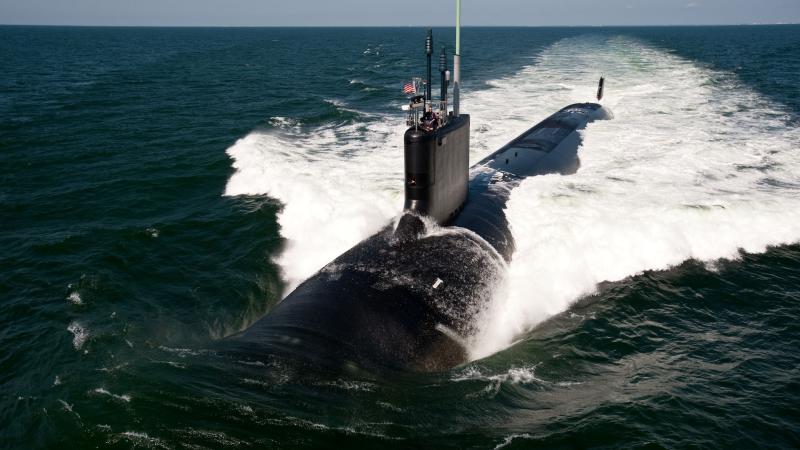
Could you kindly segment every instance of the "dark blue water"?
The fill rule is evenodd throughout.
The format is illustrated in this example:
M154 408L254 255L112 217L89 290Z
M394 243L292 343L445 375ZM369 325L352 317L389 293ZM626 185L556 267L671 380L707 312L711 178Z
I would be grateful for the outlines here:
M511 346L447 373L385 377L369 373L309 374L262 354L244 362L219 350L219 340L250 325L279 301L300 262L313 258L314 251L286 246L291 239L312 239L314 233L304 228L331 205L336 219L336 203L312 189L302 198L300 174L337 185L338 169L356 166L365 197L389 200L374 209L394 211L400 182L370 178L395 171L396 154L358 159L370 142L401 142L401 82L422 73L422 29L197 29L0 27L0 358L0 441L4 448L293 448L297 447L600 448L795 448L800 446L800 324L800 234L795 207L799 192L800 26L748 27L539 29L483 28L464 30L465 110L473 109L474 155L490 150L576 92L574 66L598 64L586 72L606 72L617 122L596 129L620 173L641 168L665 183L637 187L676 204L688 204L701 215L657 215L635 226L654 247L635 246L623 253L634 261L610 281L600 276L591 289L529 322ZM686 150L688 156L669 160L696 169L699 177L676 190L652 191L669 183L669 167L630 159L630 139L652 146L684 132L686 137L652 153ZM732 191L753 210L725 202L723 217L693 204L694 185L723 196ZM624 127L645 104L670 118L649 130ZM598 192L608 187L590 176L598 161L587 156L575 182ZM728 156L752 151L752 164L728 163ZM434 30L438 43L452 44L452 30ZM661 229L680 229L692 250ZM525 105L543 105L535 118L518 111ZM235 156L225 153L242 137L251 137ZM688 107L671 100L676 91L693 102ZM585 150L600 149L588 129ZM620 215L641 210L618 201ZM557 236L567 248L579 235ZM604 249L586 250L589 259L604 256ZM702 167L691 166L692 155L704 156ZM691 234L701 228L715 230L696 239ZM651 264L649 255L675 255ZM532 296L530 302L548 304L552 299ZM319 250L324 260L337 246ZM753 185L738 181L753 173ZM658 86L681 86L664 93Z

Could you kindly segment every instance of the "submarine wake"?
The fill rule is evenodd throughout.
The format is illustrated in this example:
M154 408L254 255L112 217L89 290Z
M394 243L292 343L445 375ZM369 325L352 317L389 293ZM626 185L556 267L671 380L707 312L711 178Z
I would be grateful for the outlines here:
M539 57L536 65L525 70L553 97L572 94L574 86L581 86L582 74L565 72L563 67L584 67L591 58L614 84L606 103L614 113L614 120L594 122L584 136L580 169L572 176L547 175L527 178L512 192L506 212L516 243L503 298L497 298L481 323L485 326L472 343L473 358L480 358L500 350L540 322L567 309L575 300L595 292L600 281L618 281L646 270L664 270L690 259L704 261L711 269L715 260L739 258L740 250L757 254L770 246L800 241L800 129L788 124L789 118L782 108L738 83L733 75L714 71L625 37L603 40L575 38L556 43ZM513 91L520 80L515 76L503 87Z
M402 150L396 138L406 128L393 119L375 120L366 124L366 132L363 123L323 126L306 133L298 122L281 117L270 119L270 128L253 132L238 141L227 150L236 171L226 185L225 195L269 195L282 203L283 207L278 216L281 234L287 241L285 249L274 261L280 266L287 285L284 291L285 295L337 256L384 226L402 206L402 193L395 180L402 178Z
M649 270L665 269L691 258L710 262L722 258L736 258L740 249L757 253L769 246L800 240L798 186L800 129L790 126L782 108L739 84L733 75L717 72L632 39L585 36L561 40L535 57L531 65L510 76L488 82L489 88L463 88L463 100L470 105L473 126L470 159L473 163L564 104L591 98L596 74L602 71L610 81L608 104L616 120L593 123L584 135L580 170L571 176L550 175L527 178L513 191L505 210L517 247L506 273L506 283L479 319L469 343L470 358L481 358L503 349L540 322L567 309L576 300L595 291L599 282L619 280ZM401 210L402 144L396 137L405 129L393 119L370 118L363 123L329 124L309 130L293 122L274 118L269 130L253 132L228 149L235 169L224 195L270 195L285 205L278 218L287 247L278 259L290 290L357 242L377 231Z

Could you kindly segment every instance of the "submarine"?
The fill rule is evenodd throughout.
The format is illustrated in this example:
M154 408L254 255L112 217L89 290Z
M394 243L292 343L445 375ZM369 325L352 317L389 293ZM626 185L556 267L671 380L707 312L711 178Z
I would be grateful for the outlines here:
M611 113L598 103L578 103L564 107L478 162L469 167L470 116L460 111L461 65L460 28L460 0L457 0L455 51L453 56L452 105L447 104L451 78L444 46L439 56L440 100L432 99L432 72L433 36L429 29L425 41L426 79L415 79L403 89L410 94L404 140L404 205L402 213L391 223L330 262L286 296L269 313L244 330L225 339L228 348L251 357L275 355L315 366L423 372L443 371L469 361L468 340L478 332L477 324L499 287L514 250L514 240L503 210L512 190L528 177L547 174L573 174L579 167L580 130L594 120L611 118ZM605 80L601 77L596 100L601 101Z

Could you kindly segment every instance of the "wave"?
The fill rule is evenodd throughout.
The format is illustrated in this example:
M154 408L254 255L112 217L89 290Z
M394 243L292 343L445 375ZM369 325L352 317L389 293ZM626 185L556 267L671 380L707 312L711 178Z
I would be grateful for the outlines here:
M302 133L289 121L290 129L256 131L241 139L227 150L236 171L227 183L224 195L271 195L284 205L278 216L281 234L286 240L285 249L274 259L281 268L286 282L287 293L330 261L366 237L376 232L390 220L402 206L402 143L399 138L406 128L394 117L368 122L321 126L312 132Z

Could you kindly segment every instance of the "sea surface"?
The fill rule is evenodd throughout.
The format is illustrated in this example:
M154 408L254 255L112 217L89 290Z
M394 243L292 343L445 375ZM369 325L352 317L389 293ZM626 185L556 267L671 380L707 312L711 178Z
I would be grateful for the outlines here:
M592 124L585 130L578 173L530 178L513 192L506 211L518 246L503 283L470 342L471 362L443 373L379 375L358 370L312 374L263 354L242 361L219 350L225 337L247 328L320 267L397 216L402 205L403 82L424 73L423 28L130 28L0 27L0 447L12 449L65 448L456 448L461 449L532 448L799 448L800 437L800 26L740 26L732 27L584 28L464 28L462 109L471 114L473 163L566 104L593 99L598 77L606 76L605 104L615 119ZM453 29L434 29L435 47L453 45Z

